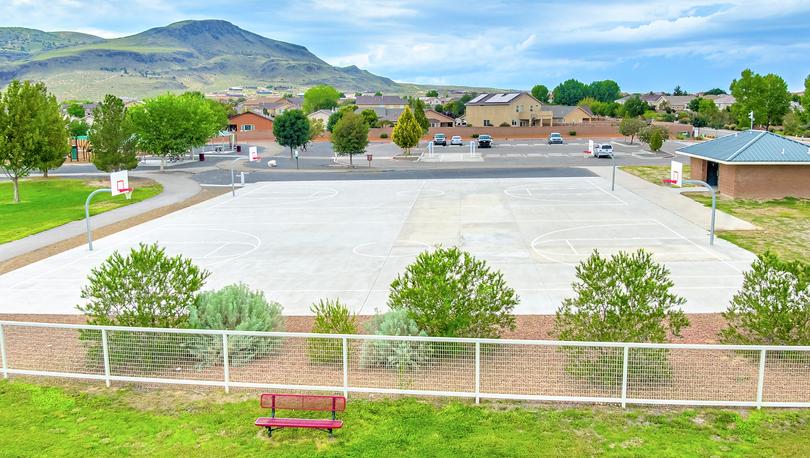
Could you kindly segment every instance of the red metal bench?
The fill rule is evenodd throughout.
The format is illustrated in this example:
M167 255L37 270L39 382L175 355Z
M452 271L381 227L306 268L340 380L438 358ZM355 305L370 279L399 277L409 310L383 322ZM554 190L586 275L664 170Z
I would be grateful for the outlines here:
M332 437L333 430L343 427L343 422L336 419L336 411L345 411L346 403L346 398L342 396L309 395L293 394L262 394L260 402L261 408L271 408L271 417L260 417L255 422L256 426L266 428L268 436L272 437L272 432L285 428L306 428L326 431ZM320 411L331 411L333 419L276 418L276 410L297 410Z

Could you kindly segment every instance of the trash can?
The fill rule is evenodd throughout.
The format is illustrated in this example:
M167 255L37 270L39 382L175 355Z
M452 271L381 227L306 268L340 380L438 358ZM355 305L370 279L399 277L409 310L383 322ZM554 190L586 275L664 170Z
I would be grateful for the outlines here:
M203 152L199 153L199 161L203 161L205 160L205 156Z
M78 161L78 147L75 145L74 144L71 148L71 154L70 152L71 161Z
M237 153L241 153L242 148L241 145L237 145L236 147L236 151Z

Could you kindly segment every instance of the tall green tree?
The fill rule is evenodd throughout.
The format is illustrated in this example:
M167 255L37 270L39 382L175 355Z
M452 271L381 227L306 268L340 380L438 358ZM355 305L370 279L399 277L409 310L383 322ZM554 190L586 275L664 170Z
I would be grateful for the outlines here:
M410 155L410 150L418 145L422 135L422 128L417 122L409 107L406 107L398 119L397 123L394 127L392 133L392 139L395 144L404 150L406 155Z
M353 155L365 153L365 149L368 144L368 133L369 129L362 117L352 112L347 112L336 125L333 130L331 138L333 149L338 155L348 155L350 159L350 164L353 168Z
M544 103L548 103L549 99L549 90L546 86L541 84L538 84L532 87L531 92L532 96Z
M327 121L326 130L332 132L334 127L346 112L352 112L356 111L358 107L352 104L353 105L347 105L342 107L338 110L332 113Z
M302 108L306 114L322 109L329 109L337 107L340 96L340 92L331 86L323 84L309 88L304 94L303 103Z
M87 115L83 105L79 103L74 102L67 106L66 112L72 117L75 118L83 118Z
M413 111L414 118L416 119L417 123L422 129L422 135L426 134L429 130L430 126L430 123L426 116L424 111L425 105L423 101L419 99L415 98L409 98L409 104Z
M438 97L439 95L437 90L433 89L428 91L427 90L426 95L428 97Z
M803 114L805 118L805 122L810 123L810 75L808 75L805 80L804 87L804 93L801 99L801 105L803 109Z
M576 105L581 100L589 95L589 87L583 83L574 79L569 79L558 85L553 91L553 99L555 104L564 105Z
M82 119L72 119L68 124L68 130L70 137L77 137L89 135L88 134L90 127L88 123Z
M19 179L29 175L32 170L38 169L47 171L49 167L62 164L69 149L67 126L54 97L48 93L47 89L43 83L20 82L14 79L0 96L0 166L12 183L14 203L20 202Z
M780 77L774 74L760 75L746 68L741 74L740 79L735 79L731 84L731 92L736 101L732 107L732 111L739 125L745 126L750 122L749 113L753 111L754 115L754 124L765 126L766 130L772 125L779 124L785 114L789 111L790 103L790 95L788 91L786 82Z
M136 135L139 148L143 151L161 157L161 171L165 166L165 160L169 157L179 157L194 147L202 146L212 137L227 126L227 116L225 108L217 102L207 99L201 93L188 93L180 95L168 93L143 101L145 102L127 111Z
M137 155L137 140L132 122L127 115L127 109L121 99L113 95L108 94L103 101L93 111L94 122L89 133L89 141L93 148L93 164L100 170L108 172L133 169L138 165Z
M725 95L726 93L727 92L720 88L714 88L709 90L704 93L706 95Z
M642 115L651 108L650 106L637 95L636 95L625 101L624 106L624 112L625 116L632 117L638 117Z
M622 135L631 137L630 144L632 144L634 137L640 133L642 129L646 127L646 122L641 119L637 117L625 117L621 122L619 127L619 131Z
M675 96L683 96L688 95L686 91L682 90L680 85L676 85L676 86L673 91L672 95Z
M377 126L378 116L374 110L370 109L365 109L359 114L368 127L372 128Z
M620 97L620 87L614 80L603 80L601 81L594 81L589 86L589 96L601 102L612 102Z
M295 148L303 147L310 139L310 124L308 119L301 110L288 110L275 118L273 126L273 132L278 144L290 148L290 157L293 158L293 152Z

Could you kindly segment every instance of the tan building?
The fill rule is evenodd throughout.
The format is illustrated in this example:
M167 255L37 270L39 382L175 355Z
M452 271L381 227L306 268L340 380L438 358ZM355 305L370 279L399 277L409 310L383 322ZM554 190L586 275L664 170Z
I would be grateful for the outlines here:
M451 117L438 112L434 110L425 110L426 117L430 123L430 127L453 127L455 119Z
M325 127L328 122L329 117L333 114L333 111L325 109L321 109L307 115L307 118L311 120L321 120Z
M476 127L521 126L553 126L553 113L547 110L543 110L541 102L525 91L518 93L494 94L481 94L465 104L466 108L465 117L468 126Z
M665 101L671 109L677 112L686 111L690 102L696 98L695 96L691 95L684 96L665 96Z
M766 131L751 130L724 136L710 141L692 145L679 149L676 153L690 158L690 175L692 179L702 180L713 186L717 186L719 192L734 198L765 199L776 199L786 197L810 198L810 145L793 140Z
M553 112L553 125L564 124L577 124L594 121L595 116L587 107L581 106L549 105L545 105L544 109Z
M358 113L364 109L382 108L393 109L404 109L407 104L408 104L406 100L398 96L356 96L355 104L358 108Z

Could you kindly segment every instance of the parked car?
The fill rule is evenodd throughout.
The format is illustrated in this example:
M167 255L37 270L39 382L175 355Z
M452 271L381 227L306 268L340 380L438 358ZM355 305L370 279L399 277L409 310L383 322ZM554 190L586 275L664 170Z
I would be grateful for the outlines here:
M608 157L613 158L613 149L612 145L608 144L595 144L594 147L593 156L598 158L601 157Z
M492 146L492 139L491 135L483 134L479 136L477 140L477 144L479 148L491 148Z
M560 133L551 133L548 138L548 144L563 144L564 142L562 137Z
M446 135L442 133L438 133L434 135L434 137L433 141L434 145L438 145L447 146Z
M463 146L463 142L461 137L459 136L452 136L450 143L452 147L454 145Z

